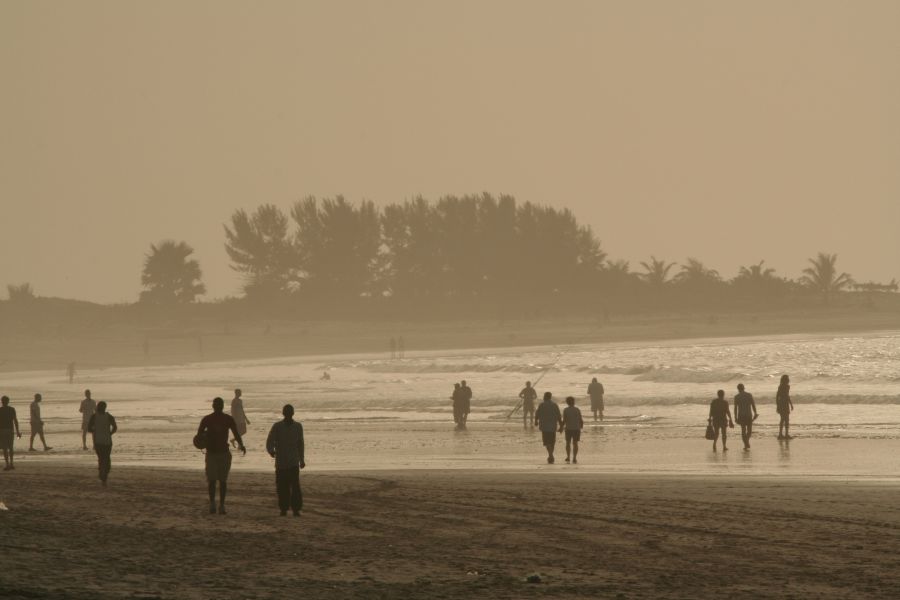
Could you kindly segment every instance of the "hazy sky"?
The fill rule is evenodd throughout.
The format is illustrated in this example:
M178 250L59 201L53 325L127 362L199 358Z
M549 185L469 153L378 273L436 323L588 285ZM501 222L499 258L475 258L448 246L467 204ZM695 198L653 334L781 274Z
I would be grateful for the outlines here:
M286 207L304 195L362 197L380 204L407 198L488 191L573 209L581 221L592 225L611 257L645 261L651 254L678 262L693 255L731 277L740 265L764 260L783 274L795 276L816 251L838 252L840 267L862 280L900 277L900 1L754 1L490 2L220 2L50 2L4 0L0 9L0 283L31 281L38 294L104 301L133 301L138 295L141 264L150 244L168 237L194 245L212 298L238 293L240 280L228 267L222 227L234 210L271 202Z

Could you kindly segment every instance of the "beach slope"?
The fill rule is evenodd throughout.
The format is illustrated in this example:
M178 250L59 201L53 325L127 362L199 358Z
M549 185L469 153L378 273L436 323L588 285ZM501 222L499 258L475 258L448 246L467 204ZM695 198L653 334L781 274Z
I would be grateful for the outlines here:
M114 467L110 489L101 489L87 466L41 464L2 474L0 494L9 511L0 511L3 544L0 595L5 598L565 598L804 597L837 598L891 597L900 587L900 489L895 482L828 481L809 479L674 477L564 473L524 473L441 471L354 473L303 473L305 508L302 518L280 517L275 504L273 475L236 471L230 482L229 515L206 515L205 485L201 471ZM530 574L539 574L541 583L526 583Z

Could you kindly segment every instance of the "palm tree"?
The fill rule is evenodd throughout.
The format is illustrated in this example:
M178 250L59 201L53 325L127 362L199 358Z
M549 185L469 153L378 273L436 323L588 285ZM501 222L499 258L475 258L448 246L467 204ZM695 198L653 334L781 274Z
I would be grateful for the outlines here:
M688 258L686 263L681 265L682 269L675 277L676 281L686 284L696 284L720 281L720 276L717 270L706 268L702 262L695 258Z
M737 278L757 282L761 282L773 278L775 271L773 268L763 268L764 260L762 260L758 263L750 266L741 266Z
M836 266L837 254L828 254L819 252L815 259L809 259L811 266L803 270L803 275L799 282L822 294L824 303L828 304L832 294L840 291L852 285L853 281L850 275L846 273L837 273Z
M652 255L650 263L644 262L639 263L647 271L639 276L653 287L661 287L667 283L669 271L674 267L676 263L667 263L663 260L657 259Z
M193 302L197 296L205 293L206 289L200 280L201 272L198 261L187 258L195 251L187 243L168 240L156 245L151 245L151 251L145 258L141 281L146 290L140 294L141 301L164 304L184 303Z

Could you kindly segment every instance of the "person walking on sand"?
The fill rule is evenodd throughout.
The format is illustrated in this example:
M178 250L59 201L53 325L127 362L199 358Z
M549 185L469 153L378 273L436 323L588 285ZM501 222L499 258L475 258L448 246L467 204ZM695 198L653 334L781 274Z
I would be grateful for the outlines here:
M215 498L217 481L219 485L219 498L218 513L224 515L228 476L231 468L232 458L228 442L228 435L230 430L238 442L239 450L246 455L246 450L234 419L224 412L224 399L217 397L212 402L213 412L202 419L198 427L197 436L206 436L206 451L205 470L208 483L209 505L210 514L216 514L216 507Z
M535 401L537 398L537 394L530 381L526 381L525 387L520 392L519 397L522 401L523 421L523 428L527 429L529 425L533 423L535 410Z
M603 421L604 401L604 386L594 377L588 387L587 392L590 398L594 421Z
M107 404L104 400L96 404L96 411L89 420L88 429L92 433L94 449L98 459L99 478L104 488L107 486L107 480L111 467L112 436L117 432L117 424L114 417L107 412Z
M247 427L250 423L244 410L241 389L234 389L234 397L231 403L231 415L235 422L238 433L243 437L247 432ZM232 446L236 446L237 438L231 440Z
M745 387L743 383L737 384L738 393L734 397L734 414L735 420L741 427L741 433L744 444L745 451L750 449L750 438L752 434L752 424L758 418L758 414L753 396L749 393L745 391Z
M96 410L96 402L92 399L90 390L86 389L84 392L85 398L81 401L79 411L82 415L82 432L83 450L87 450L89 449L86 443L86 440L89 430L88 426L90 421Z
M789 435L790 415L794 408L790 396L790 382L788 374L781 375L779 386L776 395L776 410L780 417L778 440L789 440L793 438Z
M534 424L539 428L542 433L542 442L548 453L547 462L552 465L555 461L554 454L557 430L562 431L563 423L560 410L556 403L552 400L552 393L548 391L544 393L543 402L536 408Z
M728 403L725 399L725 390L717 390L717 397L712 400L710 404L708 421L713 428L715 433L713 444L713 451L717 452L717 442L721 433L723 451L727 451L727 427L733 428L734 424L732 418L731 411Z
M30 406L30 427L31 431L29 451L34 451L34 443L35 437L39 437L45 451L49 451L53 448L48 446L45 440L44 431L44 423L41 417L41 409L40 404L42 401L42 394L36 393L33 401Z
M288 509L292 510L294 517L299 517L302 506L302 495L299 478L299 470L305 468L305 452L303 430L302 425L293 419L294 413L294 407L290 404L286 404L283 408L282 412L284 419L273 424L266 441L266 447L269 455L275 459L277 497L281 516L286 516Z
M0 400L0 449L2 449L5 463L4 471L9 471L14 469L14 437L22 438L15 409L9 405L10 401L9 397L4 395Z
M580 435L584 425L582 414L579 408L575 406L575 398L570 396L566 398L567 407L563 411L563 424L561 428L565 432L566 454L565 462L569 464L571 455L571 464L577 464L578 446L580 439Z

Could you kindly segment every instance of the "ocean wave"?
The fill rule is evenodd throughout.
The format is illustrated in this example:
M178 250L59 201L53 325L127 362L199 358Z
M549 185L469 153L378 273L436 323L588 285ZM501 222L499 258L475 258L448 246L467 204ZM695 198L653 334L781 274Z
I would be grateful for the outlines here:
M666 383L713 383L728 382L747 377L749 375L738 372L712 369L677 367L663 367L659 368L653 368L637 375L635 381Z

